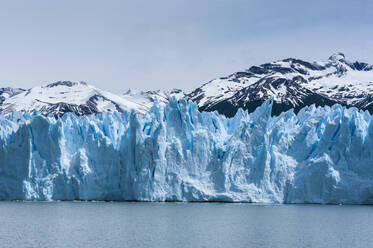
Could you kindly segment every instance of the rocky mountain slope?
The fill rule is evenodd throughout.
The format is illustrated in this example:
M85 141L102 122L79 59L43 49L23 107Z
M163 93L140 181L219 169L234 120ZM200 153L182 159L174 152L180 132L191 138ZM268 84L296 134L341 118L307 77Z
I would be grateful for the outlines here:
M353 106L373 112L373 100L372 96L373 90L373 66L366 63L348 61L342 53L338 53L329 57L328 61L314 62L312 63L297 59L290 58L270 63L263 64L259 66L253 66L244 71L235 73L226 77L216 79L209 82L196 89L188 95L189 99L196 102L201 110L208 111L217 111L228 116L233 116L239 107L252 112L266 100L272 96L274 100L273 113L276 115L293 107L297 113L303 107L308 105L315 104L318 106L331 105L338 103L345 106Z

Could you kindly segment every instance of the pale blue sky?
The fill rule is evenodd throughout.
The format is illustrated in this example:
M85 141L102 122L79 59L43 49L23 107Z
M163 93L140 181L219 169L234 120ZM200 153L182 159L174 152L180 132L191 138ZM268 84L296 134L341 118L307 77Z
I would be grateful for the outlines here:
M70 0L0 0L0 86L29 87L59 80L86 81L98 87L119 93L129 88L142 89L160 89L180 88L188 90L214 78L247 68L252 65L289 57L294 57L312 61L325 59L334 52L340 51L345 53L347 58L353 60L357 59L373 64L373 1L367 0L315 0L311 1L273 0L268 1L188 0L183 1L173 0L162 1Z

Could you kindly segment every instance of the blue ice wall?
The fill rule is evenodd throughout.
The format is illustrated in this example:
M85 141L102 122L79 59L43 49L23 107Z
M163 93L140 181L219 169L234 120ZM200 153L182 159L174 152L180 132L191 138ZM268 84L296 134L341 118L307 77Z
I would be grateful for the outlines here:
M165 107L154 106L145 116L134 113L108 113L78 117L70 113L57 120L52 117L43 117L37 113L29 114L14 113L8 117L0 116L0 200L122 200L171 201L215 201L281 203L373 203L373 124L371 114L353 108L347 109L338 105L323 108L312 106L304 108L296 116L291 110L276 117L270 117L272 102L268 100L251 115L241 110L232 118L228 119L216 113L199 112L195 103L173 100Z

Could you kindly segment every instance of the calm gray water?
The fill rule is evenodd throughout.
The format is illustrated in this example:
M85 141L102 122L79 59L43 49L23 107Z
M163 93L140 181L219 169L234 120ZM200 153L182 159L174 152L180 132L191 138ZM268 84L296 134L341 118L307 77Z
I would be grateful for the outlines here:
M262 205L240 204L202 203L140 203L66 202L0 202L0 247L158 247L337 247L371 247L373 243L373 206L332 206L310 205Z

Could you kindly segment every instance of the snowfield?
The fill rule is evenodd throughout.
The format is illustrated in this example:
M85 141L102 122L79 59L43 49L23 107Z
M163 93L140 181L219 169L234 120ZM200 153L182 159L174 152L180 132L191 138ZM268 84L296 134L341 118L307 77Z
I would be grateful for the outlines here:
M214 112L199 112L196 104L182 99L178 101L174 98L166 105L155 105L144 115L134 112L107 112L95 115L78 116L73 113L68 113L57 119L51 115L46 117L36 112L31 114L14 112L6 116L0 116L0 200L111 200L166 201L225 201L229 202L373 204L373 126L372 115L353 108L348 109L338 105L331 107L305 107L295 114L292 109L276 117L271 117L272 100L268 100L254 112L250 114L241 110L232 118L227 118Z

